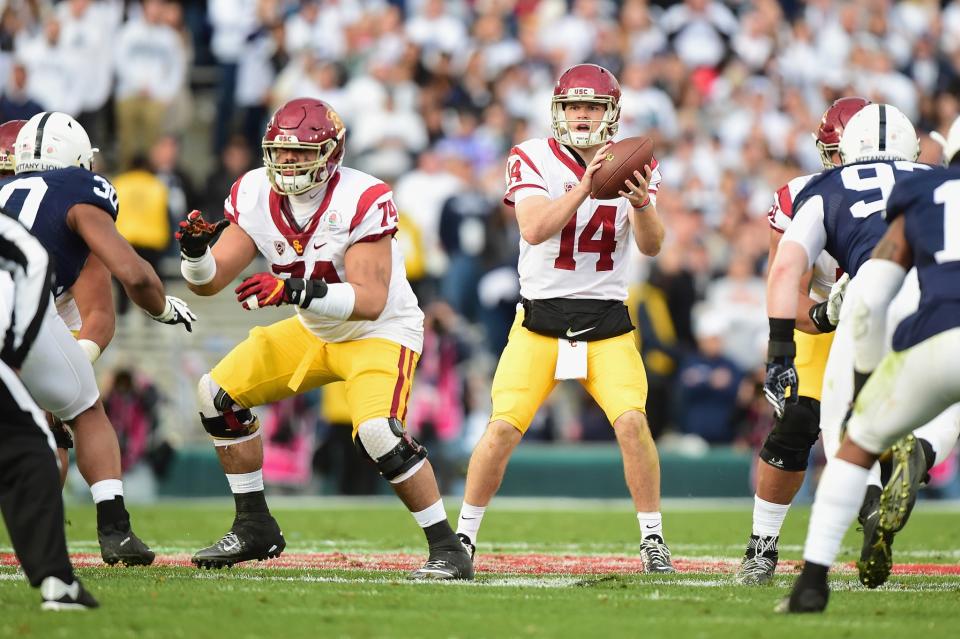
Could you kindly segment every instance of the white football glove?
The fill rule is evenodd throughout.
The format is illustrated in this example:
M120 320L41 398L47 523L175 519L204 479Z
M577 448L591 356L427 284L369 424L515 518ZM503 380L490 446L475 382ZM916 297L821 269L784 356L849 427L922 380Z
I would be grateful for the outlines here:
M839 321L839 316L844 297L845 291L850 279L849 274L845 273L832 285L828 298L826 314L828 319L832 325L836 326Z
M196 320L197 316L192 312L184 301L174 296L166 296L166 305L164 311L158 315L150 315L153 319L159 322L172 325L179 324L183 324L188 332L192 332L192 322Z

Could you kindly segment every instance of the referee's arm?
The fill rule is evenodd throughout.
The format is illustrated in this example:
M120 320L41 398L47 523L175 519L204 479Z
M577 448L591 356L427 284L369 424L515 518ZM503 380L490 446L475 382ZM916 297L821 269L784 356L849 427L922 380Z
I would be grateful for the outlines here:
M9 316L4 323L7 327L0 353L0 359L14 369L20 368L36 337L50 301L53 276L53 263L44 247L18 222L0 213L0 268L11 275L14 288L13 298L9 304L0 305Z

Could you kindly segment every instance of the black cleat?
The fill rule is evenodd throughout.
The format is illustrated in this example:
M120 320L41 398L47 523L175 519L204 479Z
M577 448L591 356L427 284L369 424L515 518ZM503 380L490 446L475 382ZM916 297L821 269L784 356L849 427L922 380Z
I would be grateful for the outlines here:
M112 525L102 528L98 528L98 539L101 550L101 555L104 562L109 565L122 564L128 566L144 566L152 564L155 558L155 554L131 529L128 522L122 522L118 525Z
M876 588L883 584L889 576L892 566L892 548L893 534L882 530L879 525L880 489L874 486L868 486L866 495L858 517L864 536L859 560L857 561L858 577L861 583L868 588Z
M474 558L476 549L475 545L468 536L462 533L457 533L457 536L464 548L470 556L471 562Z
M230 530L216 543L199 551L191 558L191 562L199 568L217 569L230 566L245 561L256 560L260 561L280 556L285 547L285 540L275 519L270 514L260 514L256 515L244 514L236 517Z
M780 613L808 613L823 612L827 605L829 597L829 589L827 581L827 567L806 564L795 582L789 597L782 600L774 610Z
M413 571L408 575L408 579L415 580L474 580L474 570L472 560L467 549L463 548L459 550L435 550L431 552L427 561L422 567Z
M85 589L79 580L75 578L69 586L57 577L51 576L45 578L41 583L40 588L42 600L41 606L42 610L60 611L93 609L99 607L97 600Z
M749 542L736 577L737 582L744 585L765 585L770 583L773 579L779 556L778 551L778 536L762 536L752 535Z
M640 557L643 565L643 573L658 573L663 574L674 573L676 569L672 566L671 553L669 549L662 539L656 535L652 535L643 539L641 543Z
M880 497L879 510L880 528L892 534L901 531L906 524L916 502L918 493L927 476L927 467L925 455L920 444L912 434L901 439L892 446L893 467L890 479L887 482Z

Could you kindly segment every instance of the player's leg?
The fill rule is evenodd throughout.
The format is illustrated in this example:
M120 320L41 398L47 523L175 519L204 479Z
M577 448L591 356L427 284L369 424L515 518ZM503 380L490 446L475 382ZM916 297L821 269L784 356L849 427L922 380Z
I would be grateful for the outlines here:
M635 507L641 535L640 555L646 572L670 573L674 571L668 547L665 543L660 506L660 470L658 453L644 413L647 396L646 374L633 334L629 333L617 337L588 343L588 373L583 385L600 406L613 426L623 459L625 479Z
M833 338L833 334L811 335L795 330L797 354L795 361L800 381L798 403L787 403L782 418L776 420L759 453L751 534L736 578L742 584L755 585L771 583L779 557L779 534L791 503L803 483L810 453L820 434L820 401L824 369Z
M881 453L916 427L931 420L960 398L960 390L955 381L960 372L960 329L953 329L929 339L903 352L888 354L866 384L859 396L848 424L847 435L835 458L829 459L817 490L804 551L805 564L783 609L792 612L815 612L825 609L828 596L826 574L838 552L844 534L857 513L866 490L868 474ZM901 525L906 512L907 490L897 489L881 502L881 532L892 531ZM908 460L903 455L895 464L894 474L908 475ZM884 544L885 535L880 534L879 541ZM929 375L933 369L938 375Z
M0 366L0 405L5 413L0 423L0 507L14 550L28 580L33 587L41 587L44 609L97 608L97 601L85 591L75 576L68 556L64 528L64 513L51 434L42 427L42 415L14 373L5 366Z
M198 382L198 396L202 425L212 439L235 502L235 517L230 529L219 541L197 552L191 560L197 567L218 568L253 559L261 560L278 556L286 546L279 526L270 512L265 498L262 469L263 451L259 422L251 408L291 396L301 389L313 388L332 380L324 364L323 343L304 328L296 316L269 326L256 328ZM306 374L296 390L288 385L301 365L306 366Z
M391 486L424 532L429 548L429 558L424 566L411 574L412 578L435 579L473 579L472 560L449 525L432 466L427 459L427 450L405 430L404 422L418 354L409 348L393 341L375 338L328 345L330 369L345 381L346 394L354 430L354 441L362 455L375 465L380 474Z
M24 384L40 406L70 426L74 433L78 468L89 486L97 509L97 525L102 557L107 564L150 565L155 555L131 530L129 514L124 504L119 445L115 431L106 414L100 399L92 366L69 330L54 310L45 317L38 337L24 362L21 373Z
M499 488L511 455L532 421L538 409L557 383L554 378L558 349L558 340L533 333L522 326L523 314L518 312L496 370L492 384L492 416L487 428L473 450L468 467L463 503L458 520L457 533L472 552L475 548L479 530L487 506Z

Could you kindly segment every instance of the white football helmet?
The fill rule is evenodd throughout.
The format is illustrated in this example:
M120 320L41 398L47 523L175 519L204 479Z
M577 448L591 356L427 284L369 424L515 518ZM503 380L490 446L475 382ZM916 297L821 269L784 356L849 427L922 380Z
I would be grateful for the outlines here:
M912 123L900 110L890 104L869 104L853 115L847 123L841 135L839 146L839 154L843 164L869 160L902 160L915 161L919 155L919 141Z
M17 174L58 169L75 166L92 171L93 154L98 149L92 148L88 135L81 125L72 117L67 114L59 112L42 112L32 117L23 127L17 136L14 147L15 159L15 170Z
M930 132L930 137L940 144L943 150L944 165L949 165L960 151L960 116L958 116L951 125L946 138L936 131Z

